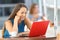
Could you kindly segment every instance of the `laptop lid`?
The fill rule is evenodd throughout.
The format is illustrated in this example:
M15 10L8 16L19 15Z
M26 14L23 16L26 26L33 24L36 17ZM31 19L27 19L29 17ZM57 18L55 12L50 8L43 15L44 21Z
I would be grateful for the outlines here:
M45 35L49 22L50 21L42 21L38 22L34 22L32 25L32 26L30 30L29 37L33 37Z

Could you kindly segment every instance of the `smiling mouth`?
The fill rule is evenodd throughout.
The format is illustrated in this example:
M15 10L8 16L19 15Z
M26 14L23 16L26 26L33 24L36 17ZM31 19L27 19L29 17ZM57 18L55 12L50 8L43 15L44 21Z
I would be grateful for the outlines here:
M21 17L21 20L24 20L24 17Z

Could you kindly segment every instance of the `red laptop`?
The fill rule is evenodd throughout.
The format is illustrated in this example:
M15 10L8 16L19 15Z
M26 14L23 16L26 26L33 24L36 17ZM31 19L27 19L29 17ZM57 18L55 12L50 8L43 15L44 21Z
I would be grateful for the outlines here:
M42 21L38 22L34 22L30 30L29 37L33 37L45 35L49 22L50 21Z

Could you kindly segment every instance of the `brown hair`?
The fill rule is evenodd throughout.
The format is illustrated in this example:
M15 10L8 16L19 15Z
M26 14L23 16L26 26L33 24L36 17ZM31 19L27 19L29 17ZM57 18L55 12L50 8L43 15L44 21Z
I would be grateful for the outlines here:
M23 3L20 3L16 4L16 5L11 14L9 17L9 19L14 18L15 17L17 12L23 7L27 8Z
M35 3L33 3L30 8L30 14L34 13L33 12L33 10L37 4Z

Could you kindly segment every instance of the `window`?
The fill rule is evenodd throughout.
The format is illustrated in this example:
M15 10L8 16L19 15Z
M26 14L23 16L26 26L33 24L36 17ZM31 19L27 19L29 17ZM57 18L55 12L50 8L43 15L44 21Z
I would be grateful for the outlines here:
M47 15L48 19L52 22L54 22L54 8L47 8Z
M58 21L58 26L60 26L60 10L59 8L57 13Z
M9 16L11 14L13 7L5 7L4 11L5 11L4 17L5 16Z
M4 15L2 13L2 8L0 8L0 16Z
M20 3L24 3L24 0L1 0L0 3L1 4L9 4Z

